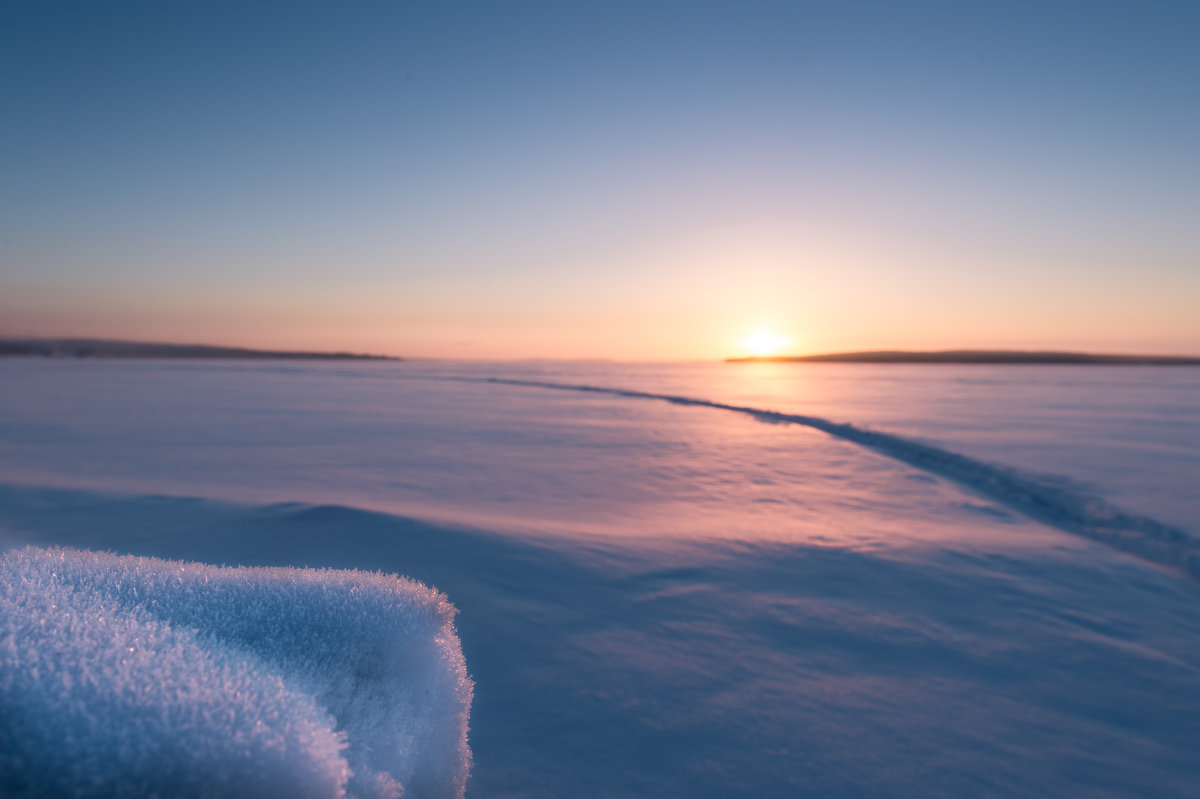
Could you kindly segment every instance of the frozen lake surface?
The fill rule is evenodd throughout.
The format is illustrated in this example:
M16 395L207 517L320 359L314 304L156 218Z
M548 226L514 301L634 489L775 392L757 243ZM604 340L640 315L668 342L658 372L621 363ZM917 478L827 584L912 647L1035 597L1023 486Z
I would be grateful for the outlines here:
M475 689L470 738L475 761L467 796L1190 796L1200 777L1200 585L1189 565L1200 530L1200 368L762 364L355 364L14 361L0 362L0 536L4 545L55 544L223 564L378 569L436 585L459 609L457 626Z

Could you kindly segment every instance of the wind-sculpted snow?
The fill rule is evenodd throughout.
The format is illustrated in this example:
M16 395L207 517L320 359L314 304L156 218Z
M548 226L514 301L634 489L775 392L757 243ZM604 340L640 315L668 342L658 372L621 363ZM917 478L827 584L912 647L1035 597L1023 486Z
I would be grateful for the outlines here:
M440 379L603 394L640 399L660 400L680 405L709 408L745 414L767 423L803 425L853 443L951 481L1045 524L1089 538L1162 565L1181 569L1191 577L1200 580L1200 544L1186 532L1148 517L1125 512L1072 485L1068 480L1049 475L1034 474L1002 465L989 463L909 439L819 417L780 412L689 397L596 386L513 379L453 377Z
M471 761L466 732L472 689L453 624L454 609L441 594L409 579L358 571L214 566L65 549L27 548L0 556L0 796L191 797L443 797L462 796Z

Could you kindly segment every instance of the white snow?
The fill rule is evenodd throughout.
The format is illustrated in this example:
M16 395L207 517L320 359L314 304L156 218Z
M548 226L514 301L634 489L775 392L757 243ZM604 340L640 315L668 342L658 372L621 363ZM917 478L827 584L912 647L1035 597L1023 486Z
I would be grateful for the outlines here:
M26 547L0 556L0 765L0 795L138 796L461 797L472 761L466 738L472 686L453 625L454 609L441 593L408 579L356 571L214 566L66 549Z
M449 380L609 395L637 399L660 400L675 404L744 414L768 424L793 424L812 428L895 459L935 476L945 478L1022 514L1068 532L1079 534L1165 566L1179 568L1194 578L1200 579L1200 542L1180 528L1112 506L1096 495L1059 476L1030 473L1005 465L989 463L919 441L814 416L718 402L706 399L609 387L499 378L473 378L453 377Z
M495 799L882 797L913 799L1071 796L1191 799L1200 780L1200 580L1184 575L1199 535L1200 369L895 367L564 364L202 364L43 361L0 363L0 547L64 546L206 563L380 570L406 575L447 592L472 678L470 795ZM197 680L177 701L241 678L246 721L269 723L280 745L257 760L287 764L276 778L289 796L318 793L352 770L347 792L370 796L384 771L417 797L423 789L367 747L398 714L375 713L374 698L346 711L328 681L379 693L401 681L361 680L366 665L342 666L381 625L343 611L344 594L330 595L331 637L308 635L316 602L282 600L286 622L231 627L255 602L194 597L208 588L193 580L175 618L152 606L125 616L136 634L180 635L192 654L154 663L139 692ZM233 750L234 716L158 737L150 754ZM23 743L0 746L54 773L82 775L56 726L32 739L40 714ZM113 718L127 725L158 722L155 704L75 720L109 752ZM88 618L104 619L135 604L108 579ZM95 640L98 674L129 667L108 634ZM41 577L27 603L56 603L83 590L70 580L53 596ZM27 642L30 662L54 663L58 636ZM491 383L489 378L564 386L624 387L614 393ZM259 772L227 767L248 793ZM98 775L128 774L92 756ZM287 640L321 640L327 655ZM277 754L293 744L298 763Z

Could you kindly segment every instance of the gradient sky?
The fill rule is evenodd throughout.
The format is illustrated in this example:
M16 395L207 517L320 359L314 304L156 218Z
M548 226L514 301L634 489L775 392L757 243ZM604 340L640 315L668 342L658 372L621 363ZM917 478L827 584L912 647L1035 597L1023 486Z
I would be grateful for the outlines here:
M60 2L30 0L0 4L0 335L70 335L471 358L553 357L712 358L741 353L738 340L761 327L792 339L794 352L873 348L1011 347L1200 353L1200 2L377 3Z

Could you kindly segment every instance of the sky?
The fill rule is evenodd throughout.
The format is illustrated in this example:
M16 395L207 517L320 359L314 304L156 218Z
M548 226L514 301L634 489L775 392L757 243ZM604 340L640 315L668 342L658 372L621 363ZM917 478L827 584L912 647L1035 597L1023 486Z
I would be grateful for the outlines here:
M481 3L27 2L0 3L0 336L78 336L459 358L705 359L747 354L748 338L798 353L881 348L1043 348L1200 354L1200 4L1192 2L609 2Z

